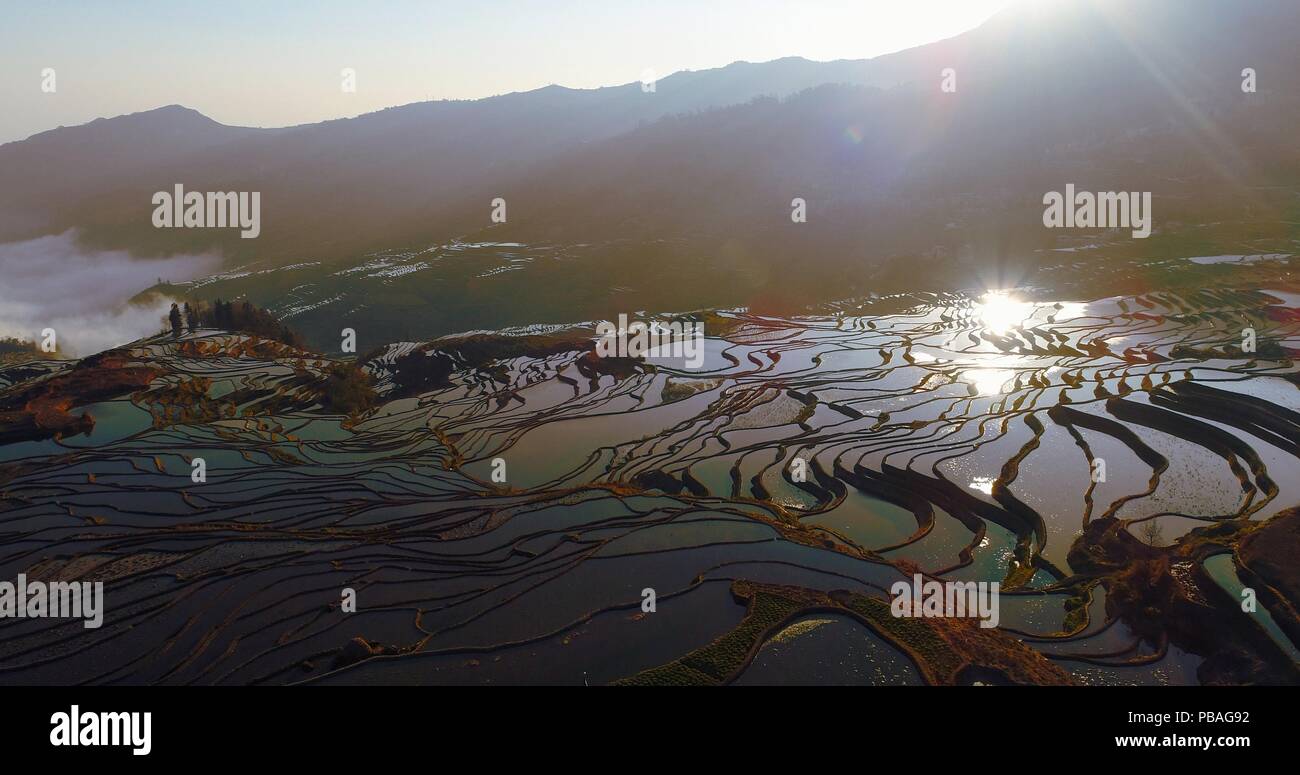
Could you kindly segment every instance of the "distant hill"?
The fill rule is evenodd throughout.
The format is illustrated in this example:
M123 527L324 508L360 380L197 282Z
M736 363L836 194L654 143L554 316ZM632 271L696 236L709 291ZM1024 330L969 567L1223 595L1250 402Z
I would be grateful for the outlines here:
M871 70L859 62L816 63L798 58L757 64L739 62L713 71L676 73L656 82L654 92L644 92L641 83L587 90L552 87L478 100L415 103L352 118L273 130L224 126L188 108L174 106L52 130L0 148L0 241L12 241L78 228L89 245L130 249L144 255L222 246L231 257L316 252L338 256L391 243L391 228L414 221L438 222L444 208L465 204L468 191L506 182L533 165L667 116L742 103L761 95L783 96L833 80L868 84ZM269 231L254 246L221 232L154 231L150 223L150 194L179 182L189 190L257 190L263 192ZM451 232L474 225L447 224Z
M246 138L271 136L283 131L229 127L216 122L191 109L173 105L150 111L94 121L80 126L59 128L32 136L24 141L0 145L0 241L60 232L68 226L62 210L89 197L99 197L137 175L143 169L180 164L206 150Z

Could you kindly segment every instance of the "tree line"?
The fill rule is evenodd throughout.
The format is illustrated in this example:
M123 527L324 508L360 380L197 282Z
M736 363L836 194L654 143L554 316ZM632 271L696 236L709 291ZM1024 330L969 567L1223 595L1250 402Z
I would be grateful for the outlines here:
M181 305L174 302L168 317L173 335L179 335L185 327L192 332L200 328L213 328L236 332L253 334L280 342L295 347L306 347L302 336L285 325L272 314L246 300L241 302L227 301L219 298L211 302L203 300L187 300Z

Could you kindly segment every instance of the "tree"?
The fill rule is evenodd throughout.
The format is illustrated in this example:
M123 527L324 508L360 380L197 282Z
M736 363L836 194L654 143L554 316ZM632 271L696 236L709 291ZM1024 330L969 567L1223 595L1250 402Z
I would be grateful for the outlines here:
M169 318L173 336L179 336L182 332L182 318L180 310L177 304L173 302L170 309Z
M1142 540L1149 545L1154 547L1158 547L1164 545L1163 531L1158 519L1151 519L1142 523L1140 529Z
M326 379L322 398L324 404L334 411L350 415L362 413L374 407L378 402L378 396L373 387L373 378L355 362L339 362L331 365L326 373Z
M267 310L261 309L247 301L237 304L218 299L210 303L199 299L186 305L193 311L195 322L192 327L200 326L234 332L253 334L280 342L295 347L304 347L304 340L300 335L286 326Z

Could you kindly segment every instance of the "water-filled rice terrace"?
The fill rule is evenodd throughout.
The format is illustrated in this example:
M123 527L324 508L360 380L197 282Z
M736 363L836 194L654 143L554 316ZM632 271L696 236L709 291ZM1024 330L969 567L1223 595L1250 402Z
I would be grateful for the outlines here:
M917 294L862 300L793 319L724 311L705 315L705 366L686 371L667 357L625 362L593 357L589 328L533 331L390 345L359 358L380 396L375 408L348 417L326 407L323 393L334 359L247 336L211 330L151 338L83 362L45 361L6 367L0 376L0 577L105 582L105 625L87 630L80 620L7 620L0 629L0 683L527 683L1148 684L1297 682L1300 519L1300 395L1294 359L1300 346L1300 296L1224 285L1061 302L1027 290L988 294ZM970 619L895 619L888 610L889 586L918 572L943 580L1001 582L1000 626L982 630ZM1258 593L1257 610L1242 611L1242 587ZM446 368L410 370L417 358L438 359ZM355 590L357 611L341 610L343 589ZM207 481L192 482L193 459L204 459ZM1256 331L1256 351L1243 351L1243 329ZM642 611L644 589L655 590L656 611Z

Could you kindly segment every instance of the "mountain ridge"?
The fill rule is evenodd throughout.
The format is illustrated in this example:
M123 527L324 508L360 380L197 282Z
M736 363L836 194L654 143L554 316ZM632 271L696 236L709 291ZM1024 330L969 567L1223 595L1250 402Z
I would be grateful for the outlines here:
M1238 219L1257 205L1276 222L1288 221L1286 196L1256 201L1255 190L1300 182L1300 156L1288 134L1300 117L1300 98L1277 74L1300 71L1300 58L1286 42L1300 10L1280 0L1261 0L1243 11L1225 0L1144 1L1074 0L1049 16L1009 9L962 35L871 59L816 62L797 57L672 74L648 93L635 83L584 90L555 86L477 100L409 103L356 117L277 129L228 128L184 107L164 107L162 117L204 129L184 147L160 129L147 148L114 155L103 169L86 164L84 148L38 176L44 158L22 143L0 147L0 183L0 241L74 230L88 249L126 249L140 256L222 251L228 263L336 261L385 249L426 246L454 239L562 244L634 239L683 241L703 261L720 261L738 250L761 277L797 259L831 285L900 254L971 252L979 260L1002 261L1051 244L1058 235L1041 229L1041 194L1065 184L1155 192L1159 228L1184 221ZM149 195L180 182L189 190L262 191L263 236L241 241L235 232L151 228ZM1242 93L1239 72L1247 62L1262 73L1258 94ZM809 202L809 222L793 232L789 215L796 196ZM75 128L111 144L112 119ZM509 203L508 223L492 224L490 203L499 196ZM955 68L958 88L950 95L939 88L942 69Z

